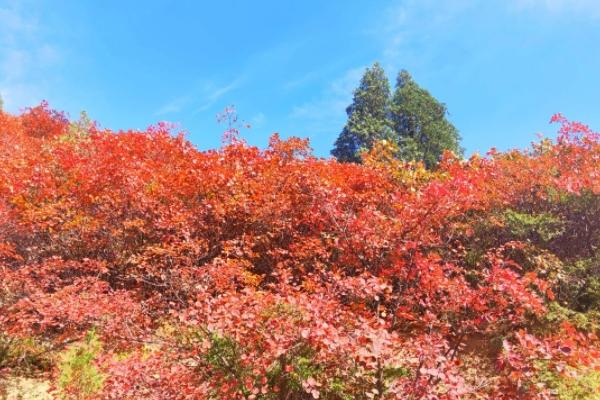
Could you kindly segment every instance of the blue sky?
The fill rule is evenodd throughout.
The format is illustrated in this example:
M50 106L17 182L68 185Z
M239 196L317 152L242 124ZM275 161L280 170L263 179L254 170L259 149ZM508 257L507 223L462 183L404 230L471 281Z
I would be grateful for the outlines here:
M600 0L466 0L444 1L421 0L337 1L136 1L0 1L0 91L7 109L14 112L47 99L54 108L64 110L75 117L84 109L103 126L111 128L144 128L160 120L175 122L188 132L188 138L201 149L219 147L223 128L216 124L215 115L228 104L234 104L241 118L253 125L242 133L249 143L264 146L271 132L310 138L316 154L326 157L345 121L345 109L365 67L379 60L393 82L399 69L408 69L417 81L448 106L451 120L460 130L467 153L527 146L539 131L550 135L555 130L547 124L551 115L559 111L600 131Z

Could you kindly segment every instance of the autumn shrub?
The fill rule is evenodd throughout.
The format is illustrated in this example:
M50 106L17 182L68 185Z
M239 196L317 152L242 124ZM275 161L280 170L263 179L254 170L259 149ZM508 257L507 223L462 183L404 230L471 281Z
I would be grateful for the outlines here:
M527 150L491 153L463 160L446 153L435 171L397 160L390 145L382 142L363 155L364 164L345 164L312 156L306 139L272 137L266 150L250 146L232 134L219 150L200 151L164 122L143 131L110 131L83 118L74 122L43 104L18 115L0 113L0 339L10 342L31 340L43 347L50 362L43 367L63 396L96 399L326 399L544 399L594 395L599 365L597 260L600 243L600 147L598 135L585 126L557 116L552 120L560 125L557 140L544 140ZM19 367L0 345L5 370L18 375Z

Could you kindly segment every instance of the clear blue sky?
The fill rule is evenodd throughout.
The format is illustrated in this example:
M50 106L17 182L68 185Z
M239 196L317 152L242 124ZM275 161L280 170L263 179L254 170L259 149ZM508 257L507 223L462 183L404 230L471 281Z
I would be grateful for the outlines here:
M600 0L488 0L282 1L13 1L0 1L0 90L7 110L16 111L44 100L75 117L84 109L102 125L111 128L142 128L161 120L176 122L189 133L188 138L201 149L219 146L222 128L216 124L215 114L229 104L235 105L241 118L253 124L243 135L252 144L264 146L271 132L309 137L317 155L326 156L345 121L345 109L365 67L379 60L393 82L398 69L407 68L420 84L448 106L451 120L461 132L466 152L485 151L494 145L500 149L528 146L538 132L553 133L548 123L550 116L559 111L600 131Z

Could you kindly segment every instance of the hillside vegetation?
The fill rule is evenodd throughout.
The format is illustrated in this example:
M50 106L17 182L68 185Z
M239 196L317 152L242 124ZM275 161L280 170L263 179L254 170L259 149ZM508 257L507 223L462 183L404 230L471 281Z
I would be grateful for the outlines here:
M305 139L272 137L266 150L251 147L233 135L220 149L201 152L163 123L141 131L111 132L84 120L72 122L44 104L16 116L0 112L0 373L8 377L38 375L50 381L57 399L329 399L598 399L600 382L598 329L600 302L600 138L583 125L554 116L559 130L556 141L542 140L527 151L494 152L463 161L447 153L434 171L395 159L393 143L379 141L357 164L314 158Z

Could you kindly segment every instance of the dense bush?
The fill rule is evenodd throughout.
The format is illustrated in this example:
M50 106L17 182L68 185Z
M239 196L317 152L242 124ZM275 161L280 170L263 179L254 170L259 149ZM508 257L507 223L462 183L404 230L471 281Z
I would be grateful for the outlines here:
M394 160L394 150L383 141L365 156L362 166L311 157L306 140L272 138L266 151L251 147L233 136L220 150L200 152L164 123L143 131L110 132L85 121L73 123L43 104L18 116L0 113L0 337L39 342L56 357L51 369L60 395L76 398L129 399L462 399L597 398L599 353L597 340L598 266L600 239L600 147L598 136L582 125L554 117L561 126L557 141L544 140L528 151L495 152L463 162L448 154L435 172ZM0 360L4 373L17 372L17 365Z

